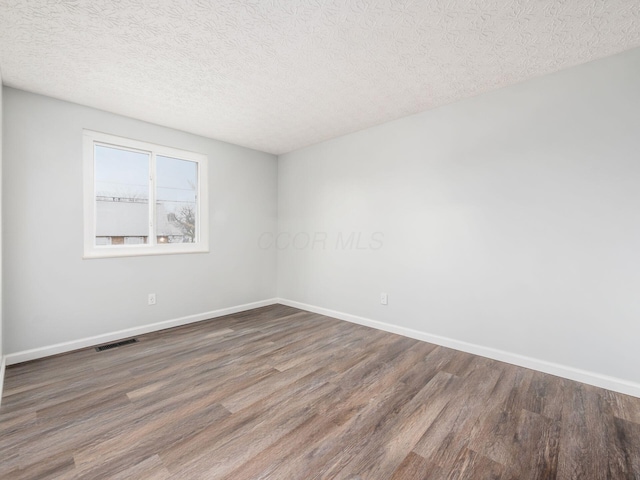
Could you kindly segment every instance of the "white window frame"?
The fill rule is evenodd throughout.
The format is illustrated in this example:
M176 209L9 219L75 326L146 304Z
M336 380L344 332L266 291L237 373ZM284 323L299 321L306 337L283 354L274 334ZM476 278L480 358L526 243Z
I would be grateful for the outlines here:
M89 130L83 130L83 169L84 191L84 259L99 258L191 253L209 253L208 224L208 163L206 155L154 144ZM95 235L96 231L96 220L95 145L104 145L149 153L149 235L147 244L129 245L96 245ZM196 238L194 243L168 243L158 244L155 233L156 211L156 173L155 169L157 156L164 156L197 163L198 174L196 218Z

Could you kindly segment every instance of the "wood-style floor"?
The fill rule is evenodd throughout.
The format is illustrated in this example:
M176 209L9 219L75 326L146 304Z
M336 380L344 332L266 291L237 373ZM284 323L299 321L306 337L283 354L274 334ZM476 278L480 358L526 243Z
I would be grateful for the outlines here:
M138 337L139 343L101 352L89 349L9 367L6 373L4 398L0 413L0 478L159 479L395 479L640 479L640 399L287 307L278 305Z

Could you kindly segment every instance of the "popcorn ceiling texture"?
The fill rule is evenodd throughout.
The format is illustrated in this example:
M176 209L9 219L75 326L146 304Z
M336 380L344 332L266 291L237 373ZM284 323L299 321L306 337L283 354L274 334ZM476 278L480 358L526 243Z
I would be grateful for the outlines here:
M276 154L288 152L311 144L634 47L640 46L640 0L484 0L466 1L444 0L256 0L252 1L156 0L143 2L128 0L0 0L0 67L4 84Z

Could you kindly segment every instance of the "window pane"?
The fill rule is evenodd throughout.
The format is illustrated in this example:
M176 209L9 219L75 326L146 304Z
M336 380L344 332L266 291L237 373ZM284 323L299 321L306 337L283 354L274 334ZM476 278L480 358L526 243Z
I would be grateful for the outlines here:
M94 157L95 161L95 179L96 221L95 245L129 245L133 243L147 243L149 231L149 154L101 145L95 145Z
M162 156L156 156L156 230L158 244L167 243L192 243L196 241L197 235L197 201L198 167L196 162L183 160Z

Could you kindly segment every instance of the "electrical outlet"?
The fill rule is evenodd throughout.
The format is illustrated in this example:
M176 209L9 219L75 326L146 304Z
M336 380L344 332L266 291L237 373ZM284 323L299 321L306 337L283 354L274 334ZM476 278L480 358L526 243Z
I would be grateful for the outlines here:
M380 303L383 305L387 305L388 303L388 297L387 293L381 293L380 296Z
M152 293L148 295L148 305L155 305L156 303L156 294L154 293Z

